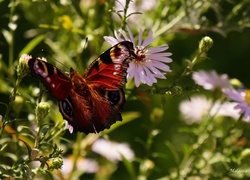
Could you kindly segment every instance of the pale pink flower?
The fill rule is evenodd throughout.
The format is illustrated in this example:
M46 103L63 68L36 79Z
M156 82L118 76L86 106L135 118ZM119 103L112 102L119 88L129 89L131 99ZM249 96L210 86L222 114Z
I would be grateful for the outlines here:
M216 71L213 70L209 72L201 70L202 71L194 72L192 76L192 77L195 82L199 85L203 87L204 89L209 90L214 90L218 88L220 89L223 88L228 88L230 85L229 79L227 75L226 74L218 75Z
M123 155L127 160L132 161L134 158L134 153L130 148L128 144L124 143L119 143L111 141L104 139L98 139L93 143L92 148L92 150L97 153L103 156L109 160L112 161L116 162L117 161L121 161Z
M200 96L196 95L191 97L190 100L186 100L181 102L179 108L181 113L184 120L187 124L191 124L201 122L204 117L208 116L216 118L216 117L221 116L226 117L230 117L234 119L238 119L239 117L239 111L233 108L237 104L233 102L222 102L218 101L214 102L210 99L204 96Z
M153 38L152 31L149 32L147 37L143 42L142 37L143 31L139 30L138 45L136 45L134 35L133 37L132 33L128 27L127 29L129 36L129 38L124 31L120 29L119 32L122 36L121 38L115 30L115 37L107 36L104 37L105 40L112 45L116 44L123 41L130 41L134 44L135 54L137 56L129 65L127 78L129 79L134 78L135 84L137 88L141 83L151 86L152 84L157 82L157 78L166 79L166 73L171 72L170 67L165 63L171 63L172 59L168 57L173 54L165 51L170 47L166 44L159 46L148 48L148 45L152 43L156 38Z
M72 134L74 129L73 126L68 123L68 121L65 121L65 128L68 129L71 134Z
M234 106L234 109L239 110L239 114L244 115L244 120L248 122L250 122L250 90L246 90L244 91L240 90L236 90L232 88L228 89L223 89L223 91L229 99L233 100L234 101L238 103Z
M184 118L184 119L187 124L191 124L199 122L203 119L205 115L207 115L212 106L212 101L204 96L198 96L198 95L190 98L190 100L186 100L181 102L179 108L181 113Z
M94 173L98 171L99 167L98 163L95 161L91 159L87 158L78 158L76 164L76 169L77 171L81 171L85 173ZM60 171L61 171L64 176L70 175L68 174L72 171L73 165L73 157L68 157L63 159L63 164Z

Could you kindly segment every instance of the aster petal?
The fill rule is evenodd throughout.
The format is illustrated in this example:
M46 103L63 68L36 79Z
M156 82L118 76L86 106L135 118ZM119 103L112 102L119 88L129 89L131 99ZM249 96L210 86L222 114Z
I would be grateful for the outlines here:
M114 34L118 42L120 42L125 41L118 35L117 31L114 31Z
M143 69L143 66L139 65L137 65L137 70L139 74L139 79L140 77L141 82L145 84L146 82L145 78L146 79L145 73Z
M134 63L130 63L129 68L128 66L127 73L128 73L127 78L130 79L134 77L136 72L137 72L135 69L135 64Z
M170 47L167 45L160 45L162 46L153 47L148 49L148 53L153 54L154 53L158 53L166 50ZM168 53L171 54L173 53Z
M135 86L138 87L139 87L140 83L140 80L138 76L135 76L134 78L135 82Z
M216 71L213 70L209 72L204 71L200 71L193 73L192 77L195 82L200 85L204 87L204 89L211 90L213 90L217 88L228 88L230 85L229 80L226 74L222 75L218 75Z
M166 72L171 72L170 67L167 65L161 62L153 61L151 62L153 66L157 68Z
M244 100L243 92L236 91L235 89L223 89L223 91L227 96L229 98L238 102L244 102L245 98Z
M145 64L145 66L143 66L143 68L146 73L146 77L148 77L148 83L149 81L152 82L152 84L157 82L156 78L155 78L153 73L149 70L149 66L148 68Z
M245 121L249 122L250 120L250 107L247 107L245 113L244 112L244 117Z
M104 36L105 41L106 41L110 44L112 45L110 46L113 46L118 43L119 43L119 41L113 37L109 36Z
M142 46L142 32L143 32L140 28L138 41L138 46Z
M154 32L150 31L149 32L147 37L142 44L142 46L146 47L146 46L150 44L156 39L157 39L157 37L155 38L152 37L152 33Z
M125 32L126 31L124 31L121 29L119 29L119 31L123 37L124 39L122 40L130 41L130 40L127 36Z
M167 63L171 63L172 61L172 59L165 56L165 53L161 53L164 55L158 54L152 54L148 55L148 58L155 61L159 61Z
M155 77L161 78L162 79L166 79L165 75L163 74L165 73L163 73L153 66L151 66L150 69L153 73Z
M135 49L135 42L134 37L131 31L127 25L127 30L129 34L130 39L134 46Z

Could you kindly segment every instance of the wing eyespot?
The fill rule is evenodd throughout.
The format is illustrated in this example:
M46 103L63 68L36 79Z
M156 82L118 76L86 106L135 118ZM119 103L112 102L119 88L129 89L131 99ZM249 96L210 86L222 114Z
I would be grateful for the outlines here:
M65 100L59 101L59 109L63 116L66 120L73 121L73 108L71 103L69 99L70 98L68 98L63 99Z

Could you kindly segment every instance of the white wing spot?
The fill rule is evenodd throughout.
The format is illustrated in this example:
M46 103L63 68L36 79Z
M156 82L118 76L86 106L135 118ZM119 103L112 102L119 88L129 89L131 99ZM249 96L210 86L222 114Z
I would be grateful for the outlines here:
M51 82L51 78L48 76L47 78L46 76L46 80L49 84Z
M45 72L44 72L40 74L42 75L41 76L45 78L49 75Z
M52 88L55 88L55 84L53 82L51 85Z
M120 70L121 66L120 64L115 64L114 66L116 70Z

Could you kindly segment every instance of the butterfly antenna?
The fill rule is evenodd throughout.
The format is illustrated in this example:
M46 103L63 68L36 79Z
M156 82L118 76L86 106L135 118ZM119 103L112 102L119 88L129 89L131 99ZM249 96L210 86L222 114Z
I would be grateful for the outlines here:
M45 55L45 57L47 57L53 60L53 61L56 61L57 63L61 64L63 67L65 67L66 69L69 69L69 67L67 67L67 66L52 56L51 54L49 54L44 49L41 50L42 52ZM46 59L47 59L47 58Z
M84 49L86 49L88 42L88 37L86 37L84 43L82 53ZM79 65L81 58L79 58L76 64L76 70L79 66Z

